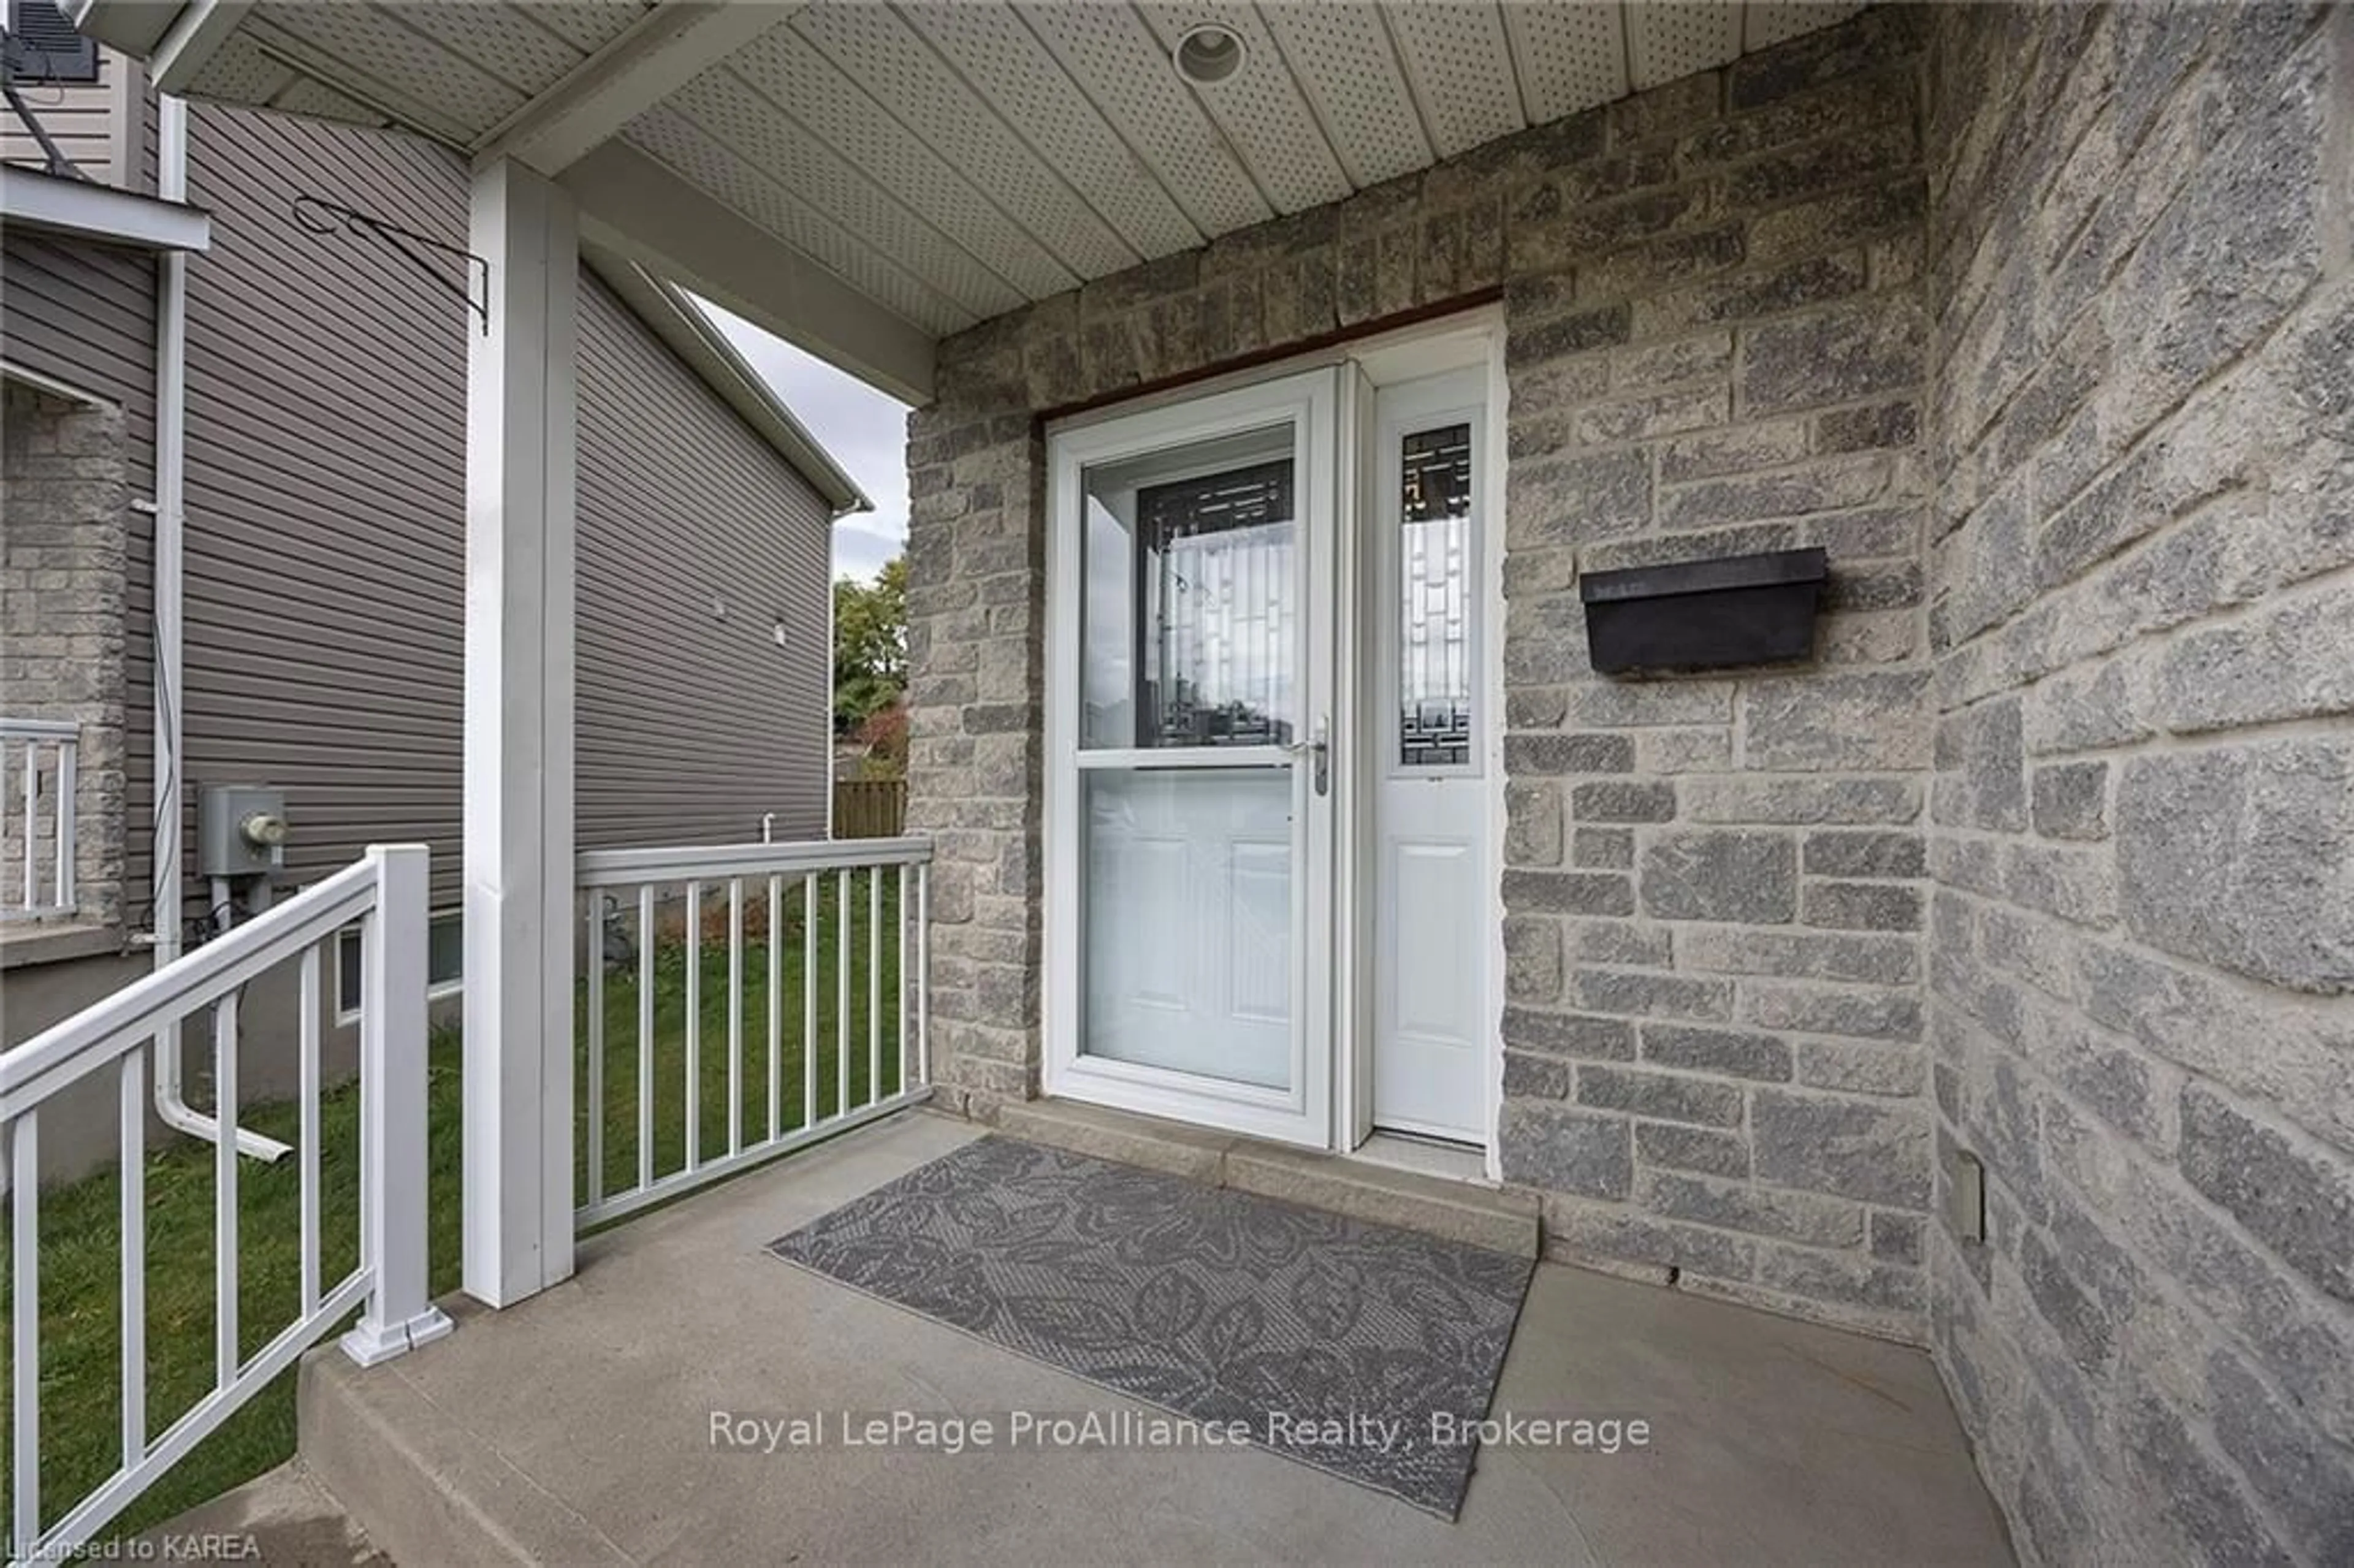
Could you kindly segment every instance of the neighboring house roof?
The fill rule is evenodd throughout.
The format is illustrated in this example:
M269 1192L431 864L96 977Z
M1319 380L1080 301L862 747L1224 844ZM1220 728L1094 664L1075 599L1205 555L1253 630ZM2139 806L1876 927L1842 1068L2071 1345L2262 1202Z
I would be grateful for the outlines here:
M147 250L204 251L210 248L210 217L206 211L187 205L122 190L92 181L9 164L0 166L0 226L37 230L64 237Z
M816 440L771 387L723 335L691 294L617 253L584 244L581 254L589 266L663 342L827 500L836 516L874 510L874 503Z

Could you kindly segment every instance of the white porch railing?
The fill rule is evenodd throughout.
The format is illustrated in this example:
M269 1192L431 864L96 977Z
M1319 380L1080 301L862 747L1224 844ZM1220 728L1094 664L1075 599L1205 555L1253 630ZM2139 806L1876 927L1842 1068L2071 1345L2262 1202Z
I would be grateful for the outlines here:
M80 726L72 722L0 717L0 844L5 844L8 874L0 875L0 921L71 915L76 909L76 785Z
M6 1138L11 1246L12 1562L64 1560L355 1308L361 1316L341 1342L354 1359L371 1365L448 1331L451 1323L427 1301L427 1003L428 853L422 846L373 847L366 858L0 1056L0 1134ZM237 996L243 986L289 959L300 961L300 1291L295 1319L249 1357L239 1348L239 1158L233 1139L217 1143L215 1179L215 1370L210 1391L150 1439L144 1197L147 1044L160 1031L212 1009L216 1107L232 1116L239 1098ZM43 1105L80 1081L111 1071L117 1082L120 1148L120 1464L111 1477L42 1528L39 1124ZM321 1231L321 945L355 919L363 931L365 991L360 1033L357 1265L339 1281L323 1282ZM91 1421L97 1412L65 1411L65 1424Z
M926 945L930 841L901 839L585 852L578 859L584 927L583 1107L577 1220L582 1226L613 1219L929 1097Z

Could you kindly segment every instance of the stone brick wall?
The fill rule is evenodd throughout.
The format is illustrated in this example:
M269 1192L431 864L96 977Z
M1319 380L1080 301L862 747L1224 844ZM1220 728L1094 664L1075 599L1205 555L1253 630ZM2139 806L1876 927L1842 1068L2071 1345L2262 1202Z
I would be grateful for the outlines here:
M1915 1341L1925 1336L1926 1289L1919 1248L1931 1151L1919 991L1926 896L1921 821L1930 750L1922 561L1925 480L1919 447L1926 373L1918 15L1898 10L1614 106L1596 161L1547 168L1507 207L1509 432L1506 588L1507 763L1505 1094L1500 1133L1506 1178L1543 1192L1548 1254ZM1812 662L1728 678L1622 681L1591 672L1575 575L1585 571L1807 546L1827 548L1834 575Z
M1939 1146L1985 1161L1987 1240L1931 1228L1935 1355L2029 1562L2354 1562L2354 10L2266 6L1938 9L1933 48L1931 299L1937 305L1931 431L1936 496L1930 577L1935 662L1929 1012Z
M1926 881L1922 821L1931 758L1924 596L1923 48L1926 16L1896 8L1491 145L1428 172L1155 262L981 326L943 345L938 399L910 418L911 829L936 836L932 994L941 1083L976 1108L1037 1090L1044 488L1037 413L1451 302L1501 294L1509 324L1507 1013L1508 1176L1544 1192L1554 1253L1917 1341L1927 1334L1921 1241L1932 1158L1921 996ZM1587 668L1577 571L1802 545L1826 546L1835 577L1816 661L1737 679L1609 683Z
M130 515L122 415L10 386L5 394L4 465L0 465L0 710L9 717L75 721L81 725L77 758L76 876L79 919L110 925L122 919L124 830L124 677L126 563ZM21 823L21 748L11 745L7 783L12 819ZM0 853L0 872L16 887L22 875L21 843L13 832ZM45 889L53 861L46 843L36 860Z

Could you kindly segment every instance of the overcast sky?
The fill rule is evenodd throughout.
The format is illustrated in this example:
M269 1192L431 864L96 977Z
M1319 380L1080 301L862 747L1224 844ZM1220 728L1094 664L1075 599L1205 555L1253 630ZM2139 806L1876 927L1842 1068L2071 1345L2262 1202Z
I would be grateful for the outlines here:
M818 440L875 504L872 513L848 514L834 525L833 545L836 575L869 579L904 547L908 515L904 450L907 407L750 323L705 301L711 318Z

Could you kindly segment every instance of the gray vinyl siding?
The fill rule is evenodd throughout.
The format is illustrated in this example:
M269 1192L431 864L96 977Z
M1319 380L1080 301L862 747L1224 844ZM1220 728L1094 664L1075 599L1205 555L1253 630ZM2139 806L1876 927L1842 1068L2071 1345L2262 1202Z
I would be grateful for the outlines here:
M154 452L155 262L145 254L89 245L62 244L26 231L0 235L0 339L6 359L118 402L125 410L129 482L141 498L152 498ZM136 510L131 516L126 591L124 911L130 925L145 925L152 863L153 744L150 718L153 670L153 517Z
M0 328L9 360L122 404L137 449L133 455L136 484L151 483L154 426L155 262L141 252L58 240L28 231L10 231L0 238L5 273L0 273Z
M309 192L459 243L463 238L464 177L454 158L423 143L382 134L348 134L281 117L200 106L192 112L190 195L215 213L213 249L191 266L183 716L190 834L197 789L207 783L268 782L286 789L293 832L286 850L289 878L309 882L351 861L372 841L425 841L434 854L437 900L455 900L459 881L465 324L461 304L381 248L342 235L313 235L291 217L292 198Z
M436 903L454 904L461 880L465 313L460 296L381 245L294 225L287 204L306 191L457 244L464 239L465 174L458 158L422 141L208 107L194 113L192 196L215 211L214 250L191 268L186 716L190 812L202 782L268 781L289 792L289 878L306 882L349 862L371 842L422 840L433 851ZM761 811L782 810L794 834L822 835L830 658L825 639L828 517L811 488L585 272L581 310L579 789L582 845L756 838ZM708 615L714 588L745 598L724 624ZM779 617L796 629L787 651L769 638Z
M763 812L774 812L779 839L825 836L831 704L829 510L818 495L592 276L584 275L580 299L580 517L578 840L584 849L652 842L724 842L757 839Z

